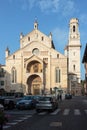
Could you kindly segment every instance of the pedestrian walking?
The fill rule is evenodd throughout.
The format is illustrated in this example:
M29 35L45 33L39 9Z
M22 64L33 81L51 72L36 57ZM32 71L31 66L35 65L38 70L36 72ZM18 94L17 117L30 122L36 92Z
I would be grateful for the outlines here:
M60 93L60 102L62 99L62 95Z
M59 93L57 96L57 100L59 100Z

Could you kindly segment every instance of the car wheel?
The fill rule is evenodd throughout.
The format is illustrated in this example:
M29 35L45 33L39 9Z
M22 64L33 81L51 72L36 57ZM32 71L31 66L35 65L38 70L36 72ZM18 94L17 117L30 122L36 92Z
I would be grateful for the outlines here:
M56 110L58 107L58 103L56 106Z
M13 109L15 107L13 102L11 100L8 105L9 110L10 109Z
M36 111L38 114L41 110L40 109L36 109Z

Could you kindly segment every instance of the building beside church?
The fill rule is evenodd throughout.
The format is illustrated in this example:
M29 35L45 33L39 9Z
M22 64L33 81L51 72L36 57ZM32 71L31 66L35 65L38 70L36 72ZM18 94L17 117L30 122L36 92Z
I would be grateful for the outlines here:
M87 44L86 42L86 47L85 48L83 57L82 62L83 64L84 62L85 74L85 93L87 96Z
M49 93L51 92L53 88L58 87L58 88L63 90L63 92L68 92L66 91L72 89L72 87L70 84L73 80L71 79L73 79L72 75L74 75L74 77L75 83L80 82L80 75L81 77L80 68L80 50L81 46L80 41L80 36L78 28L78 19L74 18L70 20L70 22L69 39L68 44L65 48L65 54L63 54L56 50L55 47L52 37L52 35L50 32L48 36L41 32L38 28L38 23L36 20L34 23L34 27L33 31L32 31L26 35L25 36L22 32L20 35L20 46L19 50L18 50L12 54L11 55L8 46L5 52L6 58L6 64L2 67L4 70L4 76L3 85L0 85L0 88L4 88L6 91L11 92L22 92L25 94L30 94L28 93L36 94ZM70 73L72 78L69 77ZM2 80L1 77L0 80Z

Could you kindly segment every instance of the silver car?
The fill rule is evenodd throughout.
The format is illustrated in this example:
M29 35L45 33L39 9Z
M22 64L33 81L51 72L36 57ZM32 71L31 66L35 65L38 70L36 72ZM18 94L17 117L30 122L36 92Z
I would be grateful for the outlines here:
M43 110L45 110L54 111L57 107L58 109L58 101L54 96L48 95L50 96L44 96L40 97L40 98L37 104L36 105L36 111L39 112Z

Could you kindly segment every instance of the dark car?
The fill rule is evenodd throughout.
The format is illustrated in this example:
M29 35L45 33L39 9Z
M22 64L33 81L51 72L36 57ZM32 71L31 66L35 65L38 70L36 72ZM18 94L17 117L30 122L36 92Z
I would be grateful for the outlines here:
M12 96L1 96L0 98L0 102L4 107L6 109L11 109L15 108L15 98Z
M16 103L16 108L21 109L28 109L35 108L36 104L38 101L37 100L38 98L32 95L27 95L25 96L21 99L21 100Z
M48 95L46 96L44 96L40 97L39 101L36 105L36 111L39 112L43 110L54 111L57 107L58 109L58 101L54 96Z
M65 95L65 99L72 99L72 94L68 93L66 94Z
M4 108L4 107L1 103L0 106L0 110L2 110L3 112Z

